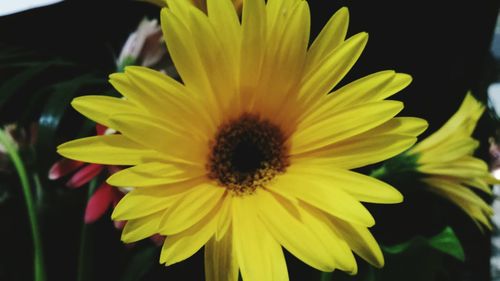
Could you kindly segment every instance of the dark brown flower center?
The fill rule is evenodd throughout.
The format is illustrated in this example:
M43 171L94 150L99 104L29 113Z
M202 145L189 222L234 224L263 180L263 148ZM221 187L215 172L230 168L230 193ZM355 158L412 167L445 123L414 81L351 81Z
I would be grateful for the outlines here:
M207 164L208 173L210 178L215 180L222 186L238 195L249 194L253 193L258 187L262 187L278 174L283 173L288 165L288 149L285 144L285 138L280 128L267 120L263 120L256 115L248 114L243 114L238 118L230 121L220 126L214 140L211 144L211 150Z

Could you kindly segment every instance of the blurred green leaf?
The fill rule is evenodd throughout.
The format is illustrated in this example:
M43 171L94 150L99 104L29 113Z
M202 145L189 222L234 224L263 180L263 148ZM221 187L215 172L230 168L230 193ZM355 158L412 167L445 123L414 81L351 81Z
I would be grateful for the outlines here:
M47 70L51 65L50 63L42 63L44 64L39 64L25 70L4 81L0 86L0 108L4 107L6 102L31 79Z
M436 281L454 280L449 275L450 269L446 267L451 265L447 261L452 257L460 261L464 260L464 253L461 244L453 231L450 227L446 227L443 231L436 235L428 238L422 236L418 236L404 243L388 246L381 246L384 253L385 260L385 264L383 268L377 269L363 261L358 263L359 269L358 275L350 276L345 273L338 271L333 272L330 280L339 281Z
M426 238L421 236L416 237L411 240L404 243L399 244L391 246L384 246L383 248L384 252L394 255L400 254L406 251L410 251L414 248L425 247L429 247L453 257L463 262L465 259L464 251L459 241L451 227L446 227L442 232L437 235L430 238Z
M100 84L105 82L94 74L85 74L74 78L54 85L50 94L44 106L39 119L39 125L37 143L37 151L40 153L38 159L51 159L46 155L53 153L56 146L55 139L55 133L59 125L64 114L70 105L71 100L78 94L79 94L83 86Z

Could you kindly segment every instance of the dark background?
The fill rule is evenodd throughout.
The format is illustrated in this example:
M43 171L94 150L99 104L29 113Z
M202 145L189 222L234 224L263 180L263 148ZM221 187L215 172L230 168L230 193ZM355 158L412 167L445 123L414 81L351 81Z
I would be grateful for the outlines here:
M410 86L395 97L405 102L404 115L421 117L429 121L429 129L423 136L436 130L455 112L468 89L473 89L475 94L484 98L486 86L492 81L498 80L497 64L488 52L490 46L500 2L491 0L474 1L326 1L310 0L313 34L317 34L329 17L340 7L347 6L350 11L349 35L366 30L370 36L367 47L357 63L342 84L376 71L391 69L411 74L414 80ZM66 1L66 2L0 18L0 46L10 46L33 51L45 58L57 57L77 63L70 70L47 72L34 86L77 73L93 72L105 78L116 69L115 59L128 35L145 15L156 18L160 12L157 8L145 3L121 0L93 1ZM465 264L451 263L452 280L489 280L489 235L480 233L464 214L432 196L418 194L419 198L409 198L404 206L370 207L378 223L374 230L378 240L384 243L394 243L417 234L431 235L437 233L443 224L452 224L462 242L467 256ZM43 177L49 166L57 157L54 151L48 151L39 172L49 188L45 205L51 208L41 208L48 280L76 280L76 272L81 220L86 194L84 189L67 191L62 182L50 183ZM18 188L0 207L0 280L30 280L32 261L31 243L22 194ZM91 280L116 280L128 266L127 261L142 247L149 247L148 240L126 249L119 240L119 234L106 218L91 226L91 242L87 248L93 253ZM202 280L202 253L198 253L194 258L166 269L153 260L151 271L142 280ZM1 108L0 118L1 124L18 119L25 104L29 101L33 86L28 85ZM318 274L290 257L289 268L292 280L313 280ZM482 121L477 134L483 141L480 153L486 158L486 138L492 131L492 122ZM68 139L73 134L71 122L66 121L59 132L56 144ZM438 215L429 206L436 204L443 207ZM0 67L0 84L10 73L3 73ZM27 119L36 118L36 111L29 114ZM427 207L417 202L430 202ZM101 86L95 88L106 90L107 86ZM11 176L14 186L16 178Z

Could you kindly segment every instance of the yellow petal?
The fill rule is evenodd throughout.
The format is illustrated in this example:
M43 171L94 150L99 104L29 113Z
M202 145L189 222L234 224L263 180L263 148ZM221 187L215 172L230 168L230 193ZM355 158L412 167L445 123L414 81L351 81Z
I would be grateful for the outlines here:
M254 89L258 83L261 76L262 65L264 57L264 51L266 48L266 25L265 4L263 0L255 0L253 1L246 1L243 6L241 27L242 29L242 36L240 58L240 91L241 105L245 106L247 110L253 106L255 94Z
M490 218L493 213L493 209L474 193L470 190L456 183L437 178L430 178L423 181L430 185L428 190L437 194L451 201L463 210L468 215L472 218L481 231L483 226L490 230L492 229L492 225L490 221Z
M367 42L368 37L367 33L358 33L347 40L338 47L319 63L317 68L313 69L303 78L300 93L304 103L309 106L306 111L312 110L311 106L316 104L319 99L328 93L331 89L335 87L339 81L343 78L358 59Z
M380 101L396 93L406 87L411 82L411 78L408 74L396 73L393 71L382 71L364 77L353 82L352 82L328 95L326 95L319 100L318 105L307 117L303 122L307 124L313 123L319 118L326 113L340 110L343 108L350 107L365 103Z
M450 142L444 143L438 146L431 148L424 153L420 153L418 158L418 162L423 164L426 163L433 163L431 162L441 163L455 160L462 157L466 155L470 155L477 149L479 145L478 141L470 137L465 137L463 138L458 138Z
M356 168L379 162L397 155L403 152L412 146L417 140L415 137L399 135L378 135L372 136L354 137L342 142L336 143L320 149L296 155L292 155L291 162L298 162L304 159L316 159L320 162L328 162L332 167L350 169Z
M188 132L178 130L165 124L161 120L150 117L146 117L142 115L125 114L113 115L110 120L114 127L125 136L138 143L162 153L167 156L173 161L195 165L199 165L200 162L204 161L207 154L208 145L204 145L197 142L191 138Z
M484 192L488 194L488 195L492 195L493 193L492 189L491 188L486 180L481 178L471 178L469 179L465 179L464 178L463 183L471 187L475 188Z
M239 63L239 48L241 40L241 29L238 15L233 5L228 1L207 0L208 17L215 29L220 34L219 38L223 47L224 51L227 55L230 63L236 69Z
M471 156L467 156L456 160L452 162L444 162L424 164L418 167L418 170L423 173L439 175L452 176L462 178L481 177L488 174L488 169L487 164L483 161L477 158Z
M109 165L135 165L152 161L157 161L165 158L164 156L133 141L121 135L106 135L102 136L98 136L83 138L67 142L58 146L57 150L59 154L67 158L80 161L94 163Z
M428 189L430 190L447 196L451 195L460 199L468 204L474 205L486 210L491 208L487 203L476 194L466 187L457 182L455 182L452 180L444 178L436 178L426 178L421 180L433 188Z
M237 73L238 68L234 64L228 57L218 36L216 31L207 17L204 13L197 9L191 7L190 12L190 21L192 25L191 33L203 67L207 74L211 88L211 93L203 93L211 98L218 106L224 110L230 109L234 99L233 95L236 93ZM213 112L211 114L217 114Z
M225 200L223 202L220 210L220 214L215 237L219 241L226 233L229 229L232 221L232 203L231 196L226 196Z
M161 235L169 235L176 234L189 228L198 222L221 203L220 200L225 193L225 189L208 183L197 186L197 187L190 190L180 198L165 212L161 222L160 231Z
M161 12L161 23L163 32L171 58L184 83L188 89L195 93L203 93L210 97L207 100L207 105L211 112L218 113L217 106L213 98L213 94L207 74L199 55L197 51L197 46L189 28L185 24L179 17L184 16L180 13L173 13L164 7ZM171 1L178 2L179 6L183 7L189 10L191 6L180 1ZM188 56L185 54L186 50L190 50L190 55ZM218 120L218 116L213 116L214 120Z
M428 127L428 122L424 119L412 117L396 117L371 130L364 133L367 137L368 135L387 134L395 134L407 136L411 136L415 137L419 135L425 131Z
M158 197L156 195L133 190L125 195L114 208L112 215L112 220L131 220L143 217L165 210L174 204L179 198L178 196Z
M189 165L175 164L171 164L156 162L152 162L148 163L142 164L126 169L122 170L112 175L107 179L107 183L114 186L127 187L131 186L136 187L160 185L176 183L198 177L206 173L203 167Z
M268 40L271 39L277 39L277 35L281 35L287 27L286 22L291 16L291 11L297 7L297 4L302 0L289 0L285 1L281 0L268 0L266 5L267 25L268 26L267 31ZM273 44L276 42L271 42L269 43Z
M355 259L350 248L341 235L337 231L328 218L330 217L321 211L305 203L301 203L299 209L301 212L301 216L303 223L313 230L325 246L325 250L332 256L337 266L336 267L352 275L357 273L358 267Z
M320 121L310 126L302 128L300 125L297 132L291 138L292 147L291 148L291 153L296 154L320 148L349 138L373 128L389 120L402 110L403 106L402 102L392 101L383 101L365 104L354 107L338 112L333 113L323 117Z
M258 219L256 214L257 206L254 196L234 197L233 208L234 243L236 255L240 268L242 276L244 280L271 280L288 281L288 276L285 259L282 250L280 246Z
M299 209L282 197L263 191L258 194L258 205L260 218L265 226L275 239L291 253L298 258L307 264L321 271L334 271L336 264L330 252L324 250L326 246L317 234L316 230L305 224L302 219Z
M349 12L347 8L343 7L336 12L330 19L316 38L309 49L307 56L306 74L310 70L318 68L319 64L323 58L327 57L328 55L344 41L347 32L349 21Z
M333 187L330 181L324 177L309 175L302 173L293 173L289 172L286 174L278 177L275 183L267 187L277 193L291 195L332 215L352 222L367 226L372 226L375 222L371 215L362 204L340 188Z
M205 246L205 275L206 281L238 281L239 268L234 249L233 240L232 229L218 240L213 237L209 240Z
M307 159L318 158L327 158L321 161L331 161L333 167L338 167L348 169L352 169L379 162L397 155L411 147L416 142L416 137L426 129L428 125L426 121L420 118L406 117L395 117L381 125L372 129L343 141L329 145L319 149L292 156L292 163L296 157L296 162L303 158Z
M162 248L160 258L160 263L164 263L168 266L184 260L195 254L214 234L218 215L218 210L216 207L202 219L191 227L179 233L167 236Z
M133 66L128 66L125 70L125 74L129 80L140 93L133 98L139 99L135 101L151 112L151 115L163 120L175 120L175 122L169 122L168 124L178 129L183 128L193 136L201 141L207 141L208 136L215 127L213 118L203 105L205 102L205 96L190 92L181 84L170 77L160 72L145 67ZM177 118L182 115L184 118Z
M141 218L129 220L126 222L125 226L122 231L121 240L126 243L132 243L152 236L158 233L158 228L161 217L164 212L158 212Z
M198 186L207 180L203 177L177 183L166 185L135 189L126 194L115 207L112 216L113 220L127 220L142 217L168 208L174 204L184 193Z
M306 161L302 161L289 167L287 172L298 176L302 176L313 181L320 181L322 185L331 190L339 188L360 201L374 203L399 203L403 201L403 197L400 192L388 184L369 176L346 170L333 168L334 162L326 159L313 159ZM283 187L284 189L289 187Z
M469 93L466 96L457 112L437 131L416 145L412 150L413 153L425 151L445 141L450 139L451 136L457 133L466 135L470 135L474 129L477 121L484 111L484 106Z
M309 42L310 18L310 14L308 5L306 1L283 1L283 6L286 2L296 2L296 4L289 3L288 11L285 6L278 14L279 19L274 26L268 26L268 36L269 36L262 73L262 79L260 83L260 87L257 91L258 99L256 109L261 111L268 112L272 115L282 113L288 116L287 107L283 103L292 100L290 93L295 93L295 90L301 78L306 55L307 46ZM276 66L280 66L280 71L276 71Z
M366 227L350 223L337 218L331 217L331 219L336 230L340 232L354 252L367 261L372 265L378 268L383 267L384 263L384 258L381 250L377 242L369 231Z
M107 127L111 127L111 123L109 121L109 117L114 114L133 113L139 113L141 112L138 107L126 100L112 97L104 96L95 96L89 95L75 98L71 103L72 107L85 116L99 124L103 125Z

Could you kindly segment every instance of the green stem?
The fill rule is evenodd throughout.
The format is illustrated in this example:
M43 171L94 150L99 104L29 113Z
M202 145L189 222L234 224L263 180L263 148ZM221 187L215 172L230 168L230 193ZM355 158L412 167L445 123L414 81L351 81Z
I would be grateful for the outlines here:
M320 281L331 281L332 279L332 272L321 272Z
M38 203L43 202L43 197L42 199L43 193L43 189L40 178L37 172L33 174L33 179L35 186L36 193L37 195L37 201Z
M87 257L89 256L88 249L89 251L88 243L89 238L88 231L90 226L83 222L80 238L80 244L79 249L77 281L82 281L91 280L87 274L90 274L89 265L89 260ZM93 194L97 186L97 179L93 179L89 184L88 188L87 203Z
M33 198L32 192L24 164L10 139L3 130L0 130L0 142L5 148L18 174L22 186L30 222L34 249L34 281L46 281L46 276L44 266L43 250L38 218Z

